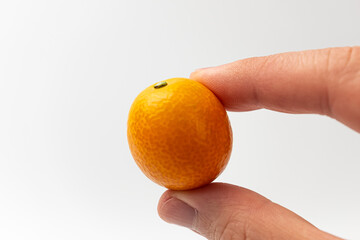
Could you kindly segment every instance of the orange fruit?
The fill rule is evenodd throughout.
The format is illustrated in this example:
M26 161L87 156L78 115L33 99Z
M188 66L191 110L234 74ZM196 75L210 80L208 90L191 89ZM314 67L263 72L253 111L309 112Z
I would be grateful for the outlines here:
M232 145L232 131L226 111L220 101L210 90L200 83L193 80L182 78L173 78L150 86L140 93L134 101L129 112L127 133L129 146L133 157L139 167L145 175L153 181L167 188L175 190L186 190L196 188L210 183L223 171L227 164L231 153Z

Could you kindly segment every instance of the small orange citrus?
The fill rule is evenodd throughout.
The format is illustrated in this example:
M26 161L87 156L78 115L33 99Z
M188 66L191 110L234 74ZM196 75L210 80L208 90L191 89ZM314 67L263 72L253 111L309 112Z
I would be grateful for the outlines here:
M210 90L200 83L193 80L182 78L173 78L150 86L138 95L131 107L128 120L128 141L131 152L137 164L145 175L153 181L167 188L175 190L186 190L196 188L207 184L214 180L225 168L229 159L232 147L232 133L230 123L226 112L220 101Z

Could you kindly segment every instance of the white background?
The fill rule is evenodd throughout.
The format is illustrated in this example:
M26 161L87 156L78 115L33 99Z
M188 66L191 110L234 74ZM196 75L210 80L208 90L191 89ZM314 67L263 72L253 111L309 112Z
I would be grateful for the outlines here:
M165 223L156 214L157 201L165 189L151 182L138 169L129 152L126 137L127 114L132 101L141 90L155 82L173 77L187 77L194 69L221 64L242 58L298 50L360 44L360 1L212 1L208 0L154 1L147 0L111 1L19 1L1 0L0 5L0 239L203 239L189 230ZM218 180L249 188L294 211L325 231L350 239L360 239L359 223L360 219L360 135L330 118L314 115L289 115L262 110L257 112L229 113L234 133L234 150L228 167Z

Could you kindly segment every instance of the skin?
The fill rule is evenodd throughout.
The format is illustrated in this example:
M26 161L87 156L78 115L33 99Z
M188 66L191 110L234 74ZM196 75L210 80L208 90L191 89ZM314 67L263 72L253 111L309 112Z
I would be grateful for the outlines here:
M249 111L263 108L288 113L312 113L324 115L336 119L354 130L360 133L360 47L346 47L286 53L269 56L246 59L216 67L197 70L191 74L191 78L202 83L215 93L228 111ZM248 189L224 183L213 183L204 187L188 191L166 191L159 200L158 209L159 216L167 222L180 225L188 228L211 240L241 239L242 240L279 239L341 239L322 231L291 211Z

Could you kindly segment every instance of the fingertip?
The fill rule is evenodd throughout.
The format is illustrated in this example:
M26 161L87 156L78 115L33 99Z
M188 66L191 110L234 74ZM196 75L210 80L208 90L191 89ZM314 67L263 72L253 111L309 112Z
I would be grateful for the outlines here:
M263 197L249 190L229 184L221 183L213 183L196 189L185 191L166 191L159 200L158 211L160 218L166 222L186 227L208 238L220 232L224 232L223 237L227 239L229 233L235 233L233 227L243 223L248 211L255 202L263 201ZM239 236L244 234L241 233L242 226L239 231Z
M191 73L190 75L190 79L194 80L202 84L215 94L217 97L219 99L226 109L228 109L229 105L229 96L230 92L228 87L230 83L228 80L229 80L228 71L224 70L223 65L220 66L204 68L198 69Z
M199 68L201 69L197 69L192 72L189 77L189 78L193 80L198 81L201 79L202 72L204 72L204 70L208 69L206 68Z
M158 208L158 213L161 219L169 223L176 224L181 226L186 227L191 229L193 224L194 219L197 211L186 203L178 199L172 195L172 191L168 190L161 197L159 201Z
M190 74L189 78L195 80L196 80L196 76L197 72L201 71L201 69L197 69L195 70Z
M168 190L164 192L160 198L158 202L157 210L160 217L161 217L162 209L166 202L171 198L172 198L171 191L172 190Z
M190 79L201 82L202 83L205 85L209 85L210 82L220 74L222 73L223 65L220 66L210 67L201 68L197 69L190 74Z

